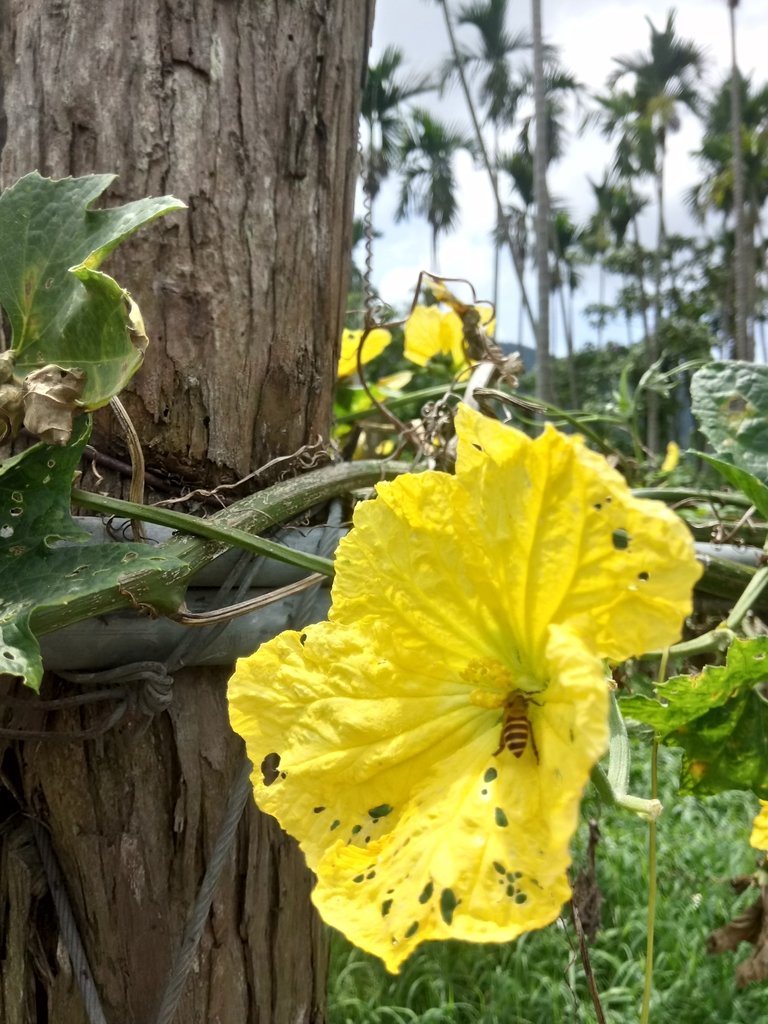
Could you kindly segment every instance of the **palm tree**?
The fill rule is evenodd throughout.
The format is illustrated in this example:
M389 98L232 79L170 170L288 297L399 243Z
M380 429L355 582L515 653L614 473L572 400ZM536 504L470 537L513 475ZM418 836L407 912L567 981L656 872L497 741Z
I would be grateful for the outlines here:
M658 30L651 20L647 19L651 32L650 53L641 53L615 58L618 67L609 78L609 86L613 87L630 76L633 88L623 95L631 101L628 116L630 127L624 138L638 140L634 155L639 170L654 175L658 210L655 273L654 328L648 339L647 356L650 364L658 359L660 350L662 257L666 235L664 194L666 157L668 135L680 128L679 106L683 105L695 113L699 106L698 83L703 73L704 57L702 49L692 42L683 39L675 32L675 12L670 10L664 30ZM647 444L652 453L659 449L659 424L658 395L649 391L647 410ZM648 144L652 139L654 149L650 153Z
M509 248L513 252L515 244L508 230L502 202L497 183L492 162L485 143L472 96L462 62L451 15L447 0L437 0L442 12L455 66L473 126L473 138L477 156L488 174L492 189L497 213L497 223L503 232ZM519 270L517 262L512 258L520 290L521 303L535 334L536 322L528 295L525 280Z
M499 171L508 176L513 192L519 200L519 205L513 203L505 212L504 222L499 229L499 233L509 240L512 258L518 278L523 280L529 253L529 226L530 212L534 204L534 178L533 155L530 148L529 134L526 129L519 137L517 148L510 154L500 155L498 165ZM524 311L522 302L519 306L517 344L523 344Z
M364 150L362 174L363 186L368 208L366 231L373 238L373 204L385 179L393 169L398 157L398 145L403 123L403 106L409 100L434 87L426 75L412 75L402 78L403 54L398 48L391 46L384 51L379 61L368 69L361 104L361 117L367 128L367 144Z
M634 272L638 286L639 304L643 327L643 339L646 345L650 345L651 332L648 317L648 300L638 218L647 201L639 196L635 186L638 179L645 174L653 173L655 165L655 141L649 120L636 117L634 98L630 91L613 88L610 92L595 96L596 109L588 114L585 123L596 122L604 137L616 141L611 176L617 186L627 190L630 201L634 251L637 257L634 261Z
M530 41L525 33L511 34L506 27L508 6L508 0L474 0L459 7L457 24L473 27L477 32L476 47L459 46L458 59L468 77L479 77L479 96L486 120L491 125L493 133L493 148L492 159L494 176L498 174L499 152L499 137L502 126L513 120L519 95L519 88L513 75L512 58L522 50L530 48ZM499 228L499 211L497 211L497 223L494 239L493 300L498 311L500 250L503 242ZM457 60L451 59L446 65L446 78L457 72Z
M550 209L546 175L548 162L546 121L547 111L541 7L541 0L532 0L533 68L533 85L536 126L536 143L534 153L534 190L536 205L536 252L538 287L538 307L536 341L536 390L538 398L547 402L551 401L549 302L550 284L549 275Z
M548 165L564 156L566 134L566 115L569 102L575 99L578 108L584 87L573 74L560 63L556 48L544 45L544 63L545 125L547 140L547 161ZM520 84L520 96L526 95L533 96L534 86L533 68L524 68ZM527 132L534 116L521 118L520 133Z
M436 119L426 110L417 108L403 128L400 141L401 179L400 197L395 216L400 221L413 212L425 217L431 228L432 270L438 270L438 239L440 234L450 231L457 224L459 211L454 163L456 155L462 149L472 151L472 143L469 137L456 127L445 125Z
M574 295L582 277L578 268L578 249L581 239L581 232L566 209L555 209L552 227L552 263L550 275L553 294L557 294L559 299L563 332L566 344L569 397L571 408L576 409L579 403L575 359L573 328L573 315ZM567 304L565 294L566 286L569 294L569 300Z
M637 194L628 180L623 180L606 172L601 183L589 180L597 206L585 230L580 236L580 242L587 256L598 261L599 275L599 306L605 305L606 259L611 249L620 250L626 246L630 225L635 224L638 215L648 201ZM631 328L631 313L625 309L627 323L628 343L632 345ZM597 342L599 348L602 344L602 322L599 323ZM644 295L644 283L640 274L640 296Z
M711 211L722 216L723 243L732 272L728 274L723 296L722 324L736 342L735 353L738 358L754 358L754 335L750 328L755 309L755 256L761 240L757 236L762 209L768 199L768 84L754 90L750 79L739 75L737 104L740 114L738 149L741 159L734 159L734 138L732 130L733 90L734 78L729 76L711 98L704 111L704 130L700 149L695 153L702 165L703 177L688 193L688 202L702 223ZM739 349L738 308L740 297L737 293L739 276L743 276L746 319L747 347ZM742 208L743 252L738 254L738 225L737 167L741 169L743 197ZM732 236L727 231L727 222L733 214L734 226Z

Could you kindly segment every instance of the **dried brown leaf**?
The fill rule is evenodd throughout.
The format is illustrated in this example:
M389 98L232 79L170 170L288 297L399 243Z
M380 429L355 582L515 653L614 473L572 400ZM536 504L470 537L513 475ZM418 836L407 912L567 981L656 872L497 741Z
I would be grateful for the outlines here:
M737 986L741 988L753 983L768 980L768 886L761 886L759 898L744 911L724 926L712 932L707 941L707 949L710 954L717 954L737 949L741 942L747 942L754 946L752 954L736 968L735 977Z
M78 368L66 369L52 363L28 374L23 383L24 426L46 443L65 446L71 437L73 418L80 410L78 404L86 379L86 372Z

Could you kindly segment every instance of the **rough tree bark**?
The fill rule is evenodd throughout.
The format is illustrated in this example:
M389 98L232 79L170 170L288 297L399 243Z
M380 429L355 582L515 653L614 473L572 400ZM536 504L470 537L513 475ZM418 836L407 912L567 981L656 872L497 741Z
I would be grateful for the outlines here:
M106 267L139 301L152 342L145 366L124 400L144 443L149 469L176 480L208 485L242 476L275 456L286 455L327 431L351 232L357 114L374 0L108 0L0 0L0 175L3 187L31 169L56 177L97 172L119 173L109 202L172 192L189 204L189 212L160 222L131 241ZM5 743L0 778L0 1016L5 1024L85 1024L86 1018L26 825L30 815L49 828L109 1023L151 1022L243 751L227 725L224 669L185 669L176 675L173 705L145 730L130 722L94 741ZM323 1020L327 940L309 905L310 880L295 845L250 805L219 888L177 1019L192 1022L283 1024ZM48 726L58 731L93 726L103 712L87 710L58 715ZM120 431L102 414L95 443L120 456ZM29 721L16 710L15 725ZM48 678L49 693L62 685Z

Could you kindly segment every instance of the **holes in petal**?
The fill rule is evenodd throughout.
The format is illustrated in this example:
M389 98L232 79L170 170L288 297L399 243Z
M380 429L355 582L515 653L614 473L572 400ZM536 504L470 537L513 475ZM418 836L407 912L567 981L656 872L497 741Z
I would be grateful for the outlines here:
M625 529L616 529L612 535L612 543L615 550L626 550L629 546L631 538Z
M262 761L260 767L263 782L265 786L271 786L277 779L279 775L280 755L275 752L270 752Z
M452 889L443 889L440 896L440 911L443 921L448 925L452 924L454 913L459 901L457 899Z

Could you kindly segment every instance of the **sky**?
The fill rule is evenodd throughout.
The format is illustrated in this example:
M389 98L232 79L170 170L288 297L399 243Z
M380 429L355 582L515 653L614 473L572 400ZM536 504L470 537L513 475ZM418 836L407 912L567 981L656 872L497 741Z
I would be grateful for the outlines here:
M545 39L560 48L562 62L592 92L602 91L616 56L649 51L650 32L646 17L662 30L671 6L675 8L677 34L703 47L708 64L705 82L710 89L722 82L730 67L729 9L726 0L679 0L675 6L667 0L541 0ZM461 212L457 230L440 241L439 271L446 276L470 278L479 296L490 297L492 289L492 253L490 234L494 219L494 202L485 174L474 168L470 156L462 154L457 163ZM393 218L398 199L396 178L389 178L375 204L376 227L383 235L375 244L374 282L382 298L398 309L410 305L419 271L436 269L430 266L430 232L425 220L414 218L398 224ZM370 60L373 64L388 45L397 45L405 55L406 71L427 72L436 68L450 51L439 4L431 0L378 0ZM594 204L588 177L600 181L610 161L611 147L594 128L578 132L580 117L574 112L565 157L549 170L549 192L566 206L577 223L588 220ZM683 115L681 130L670 137L667 176L667 230L692 234L697 229L683 202L685 191L701 176L691 153L699 144L700 128L693 115ZM768 49L768 0L742 0L737 12L739 66L743 75L751 74L756 85L766 81L765 54ZM519 337L518 321L519 295L508 255L503 258L497 336L502 341L531 344L531 337ZM441 99L430 93L424 100L442 119L470 126L460 88L454 87ZM509 0L511 31L530 30L530 0ZM580 307L597 300L597 273L588 271ZM576 320L576 345L595 338L582 314ZM648 212L641 227L644 243L650 246L654 232L652 211ZM605 336L621 342L627 340L619 323ZM471 43L475 41L474 29L459 29L459 38ZM555 354L562 354L564 342L554 338ZM461 5L453 0L453 11Z

